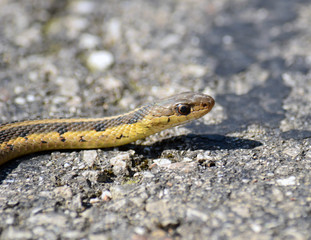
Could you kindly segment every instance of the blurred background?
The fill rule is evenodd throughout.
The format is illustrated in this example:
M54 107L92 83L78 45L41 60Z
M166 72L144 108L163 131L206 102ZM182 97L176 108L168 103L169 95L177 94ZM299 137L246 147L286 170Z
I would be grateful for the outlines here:
M2 239L132 239L222 239L310 239L311 194L310 189L311 145L311 74L311 0L303 0L65 0L0 0L0 123L24 119L62 117L101 117L125 112L147 102L186 91L200 91L216 98L215 108L202 119L184 127L168 130L145 141L146 146L128 146L121 150L107 150L56 152L25 157L15 161L0 172L0 231Z

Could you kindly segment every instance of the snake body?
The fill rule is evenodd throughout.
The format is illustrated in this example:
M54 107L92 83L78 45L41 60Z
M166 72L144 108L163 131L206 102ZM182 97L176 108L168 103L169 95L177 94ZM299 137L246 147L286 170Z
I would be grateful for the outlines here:
M0 125L0 165L10 160L24 155L41 151L63 149L88 149L113 147L123 145L146 137L150 135L161 131L190 121L199 118L209 112L214 105L214 99L207 95L199 93L186 92L143 106L132 111L119 116L100 118L55 119L33 120L10 123Z

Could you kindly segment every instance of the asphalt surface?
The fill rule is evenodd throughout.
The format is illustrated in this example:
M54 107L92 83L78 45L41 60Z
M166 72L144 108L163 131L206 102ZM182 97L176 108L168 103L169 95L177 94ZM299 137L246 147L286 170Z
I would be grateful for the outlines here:
M168 130L132 144L118 148L109 149L45 152L22 157L0 167L0 239L230 239L311 239L311 149L311 103L311 0L208 0L112 1L0 0L0 123L27 119L77 117L101 117L125 112L148 101L186 91L199 91L213 96L217 102L212 112L200 120L184 126Z

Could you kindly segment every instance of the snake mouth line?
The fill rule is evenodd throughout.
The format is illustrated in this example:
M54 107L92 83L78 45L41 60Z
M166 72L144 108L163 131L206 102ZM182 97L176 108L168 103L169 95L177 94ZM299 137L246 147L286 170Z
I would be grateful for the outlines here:
M182 124L201 117L208 113L213 107L215 103L213 98L204 94L191 92L183 93L143 106L132 111L118 116L101 118L59 119L49 119L25 121L5 124L0 125L0 165L10 160L23 155L36 152L48 150L67 149L79 149L102 148L113 147L123 145L146 137L157 132Z

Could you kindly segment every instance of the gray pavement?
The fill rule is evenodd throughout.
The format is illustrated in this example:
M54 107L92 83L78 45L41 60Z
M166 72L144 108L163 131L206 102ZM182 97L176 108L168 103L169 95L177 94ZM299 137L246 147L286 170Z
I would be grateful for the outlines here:
M113 149L54 151L21 157L1 167L0 172L0 239L210 239L311 239L311 149L311 71L311 0L208 0L112 1L0 0L0 123L28 119L66 117L101 117L125 112L149 101L185 91L200 91L215 97L216 103L213 111L200 120L184 126L168 130L133 144Z

